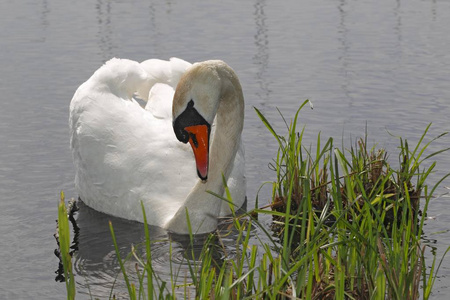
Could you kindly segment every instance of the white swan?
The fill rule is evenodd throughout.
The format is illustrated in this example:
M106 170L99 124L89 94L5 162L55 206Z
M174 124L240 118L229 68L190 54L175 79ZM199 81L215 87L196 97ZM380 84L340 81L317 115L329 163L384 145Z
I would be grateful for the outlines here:
M76 91L70 104L70 117L71 147L76 171L75 184L80 197L88 206L105 213L131 220L143 221L141 203L144 203L149 224L163 227L175 233L188 233L186 210L194 233L212 232L217 226L217 217L230 214L229 204L205 191L212 191L220 195L224 193L222 173L227 180L236 207L241 207L245 198L244 154L241 141L244 113L244 103L242 91L238 78L232 69L222 61L206 61L192 65L182 60L173 58L169 61L151 60L140 63L124 59L112 59L100 68L84 83ZM132 96L136 93L147 102L144 109Z

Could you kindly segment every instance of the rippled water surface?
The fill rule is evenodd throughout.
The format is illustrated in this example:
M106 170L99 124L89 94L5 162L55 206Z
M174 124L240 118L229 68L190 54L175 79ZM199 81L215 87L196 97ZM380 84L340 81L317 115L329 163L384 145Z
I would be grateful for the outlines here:
M231 65L240 77L246 100L245 138L248 185L248 206L253 207L258 188L263 182L275 178L267 166L277 150L275 142L254 113L253 106L259 108L279 131L283 130L283 121L278 117L277 106L286 117L291 117L304 99L313 100L314 110L304 109L300 121L306 125L305 141L314 142L320 131L323 138L333 136L340 143L364 135L366 124L370 142L386 148L391 154L392 163L396 163L397 135L403 136L415 143L431 121L430 138L450 129L450 2L445 0L349 1L344 0L306 1L148 1L99 0L95 1L17 1L5 0L0 5L0 299L62 299L65 294L65 285L54 281L57 259L53 254L56 244L53 237L59 191L63 189L68 197L77 197L73 184L74 174L68 139L68 107L74 91L105 61L114 56L141 61L150 58L180 57L192 62L214 58L223 59ZM118 269L107 223L110 218L82 206L78 216L80 232L76 265L79 299L88 298L88 292L106 299ZM445 180L431 206L430 215L437 218L427 221L426 232L440 257L450 243L450 209L446 192L450 182ZM155 267L163 277L169 274L168 261L183 265L181 244L173 244L175 254L170 258L166 232L154 228L151 235L160 240L154 250ZM131 244L137 244L145 238L141 224L113 219L123 254L128 253ZM450 290L450 257L443 262L433 297L445 299ZM450 153L435 157L439 170L429 177L432 185L450 169ZM450 137L445 137L432 144L430 152L450 146ZM262 189L259 200L266 203L270 191Z

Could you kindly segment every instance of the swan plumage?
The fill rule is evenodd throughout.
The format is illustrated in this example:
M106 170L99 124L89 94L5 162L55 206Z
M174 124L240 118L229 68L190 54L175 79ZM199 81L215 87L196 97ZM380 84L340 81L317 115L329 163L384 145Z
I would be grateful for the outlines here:
M243 119L243 100L241 87L234 71L221 61L208 61L192 65L184 60L174 58L169 61L153 59L140 63L130 60L114 58L107 62L77 89L70 104L70 119L71 145L75 169L75 185L80 197L88 206L105 213L131 220L143 221L141 200L144 204L149 224L164 227L176 233L187 233L185 214L188 210L194 232L206 232L214 230L218 216L230 214L229 205L205 191L210 190L219 194L224 194L221 175L225 176L236 206L240 208L245 198L244 154L241 139ZM190 145L181 143L174 132L175 120L182 119L188 107L196 111L211 125L211 142L208 181L202 180L196 176L198 172ZM145 100L143 104L134 99L134 94ZM228 113L235 110L236 114Z

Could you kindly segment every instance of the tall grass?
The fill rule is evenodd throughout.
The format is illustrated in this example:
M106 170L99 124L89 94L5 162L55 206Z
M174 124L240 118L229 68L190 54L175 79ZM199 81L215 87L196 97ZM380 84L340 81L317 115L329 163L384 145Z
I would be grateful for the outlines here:
M171 299L179 297L202 299L403 299L429 299L440 265L436 263L436 256L421 242L426 214L436 188L449 174L430 187L425 181L435 167L435 162L424 168L422 162L448 149L426 155L430 142L424 142L430 126L426 128L417 145L410 147L407 140L399 139L398 167L394 169L387 160L387 155L383 149L368 148L366 140L362 139L348 149L335 148L333 139L329 137L323 145L319 134L314 152L304 146L303 135L305 128L297 129L300 110L309 102L305 101L290 122L286 122L287 135L279 135L259 110L255 109L262 121L273 135L279 149L271 167L275 172L270 206L256 208L242 215L233 215L227 229L215 232L205 237L204 245L200 253L194 253L194 234L190 234L187 261L189 269L189 276L181 277L174 266L170 265L171 282L163 281L152 269L151 247L152 241L145 223L145 252L142 256L133 247L130 255L123 260L116 246L116 252L127 287L130 299ZM231 231L235 235L236 255L230 257L226 255L221 259L216 259L215 251L221 247L221 239ZM137 282L131 283L124 265L124 260L136 261ZM273 220L272 228L267 228L258 221L258 214L269 215ZM227 186L224 201L228 201L233 211L232 201ZM265 237L254 236L251 231L255 228ZM115 245L114 229L111 223L110 227ZM427 255L432 257L430 267Z
M60 201L58 207L58 227L57 234L55 237L58 243L59 253L58 252L61 264L62 262L64 275L63 280L66 285L67 295L67 299L71 300L75 299L76 291L75 282L72 264L72 254L70 250L70 230L68 216L68 212L65 205L65 197L63 192L61 192L60 197Z
M421 169L423 161L447 150L443 149L424 157L425 152L432 141L423 143L430 126L426 128L418 143L411 152L407 140L400 139L399 170L393 169L387 161L385 150L367 149L366 140L360 140L357 146L347 151L334 148L331 137L322 148L318 135L315 156L302 146L303 128L299 133L296 128L299 111L307 104L306 100L288 125L288 137L279 136L261 113L257 110L258 115L274 136L279 145L279 151L273 167L277 175L273 190L273 212L261 212L272 214L275 222L274 230L283 242L281 255L286 263L288 259L297 263L286 265L286 272L294 269L297 273L296 294L302 297L339 298L347 297L361 299L377 298L402 299L418 299L419 287L423 284L423 298L428 299L432 279L436 274L427 274L425 267L425 248L421 244L420 238L423 232L424 220L419 213L425 215L433 193L439 184L447 175L429 190L424 181L437 164L432 163L430 167ZM419 198L424 200L423 212L419 212ZM415 186L412 182L413 178L418 178ZM301 259L307 260L300 264Z

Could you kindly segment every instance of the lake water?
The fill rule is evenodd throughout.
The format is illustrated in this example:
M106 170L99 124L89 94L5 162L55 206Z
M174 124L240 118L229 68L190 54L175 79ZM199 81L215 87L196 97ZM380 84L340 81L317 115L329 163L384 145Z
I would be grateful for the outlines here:
M324 139L331 136L349 146L349 141L364 135L366 124L370 142L388 149L393 165L397 162L397 139L389 134L406 137L412 144L418 140L429 122L433 122L428 138L450 130L450 0L395 0L253 1L142 1L101 0L93 1L4 0L0 4L0 299L60 299L65 297L65 285L54 281L58 260L53 254L56 244L53 237L59 193L63 189L68 198L77 197L73 184L74 172L69 145L68 114L69 102L76 88L107 60L113 56L140 61L154 57L167 59L176 56L192 62L215 58L223 59L232 66L240 77L246 100L245 139L248 183L248 206L253 207L257 191L263 182L274 179L274 175L267 167L277 150L274 140L257 117L252 107L258 107L281 132L283 125L276 108L289 118L306 98L313 101L315 110L303 109L300 121L306 125L305 141L314 143L320 131ZM79 248L75 261L79 299L88 298L89 291L102 299L108 297L111 282L118 270L107 225L109 217L83 207L77 217L80 225ZM440 257L450 244L450 211L447 178L438 190L429 212L435 219L427 221L426 233ZM142 224L113 219L122 251L126 253L132 244L143 240ZM447 299L450 285L450 256L442 265L433 298ZM180 257L169 258L167 244L162 242L155 249L155 266L162 275L168 274L167 261L183 261ZM450 153L436 156L438 170L430 176L430 186L450 170ZM446 136L432 144L429 153L450 146L450 137ZM264 205L270 197L269 189L263 189L259 197ZM165 237L164 231L153 229L152 236Z

